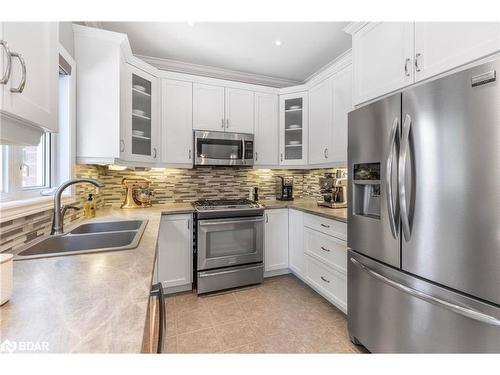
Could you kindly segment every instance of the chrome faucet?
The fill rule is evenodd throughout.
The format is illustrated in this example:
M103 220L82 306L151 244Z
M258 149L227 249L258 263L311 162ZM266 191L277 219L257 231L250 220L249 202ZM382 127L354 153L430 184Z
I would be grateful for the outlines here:
M63 228L64 216L67 209L74 209L78 210L79 208L69 205L65 205L61 207L61 198L62 194L67 187L79 183L88 183L92 184L97 187L104 187L104 184L94 179L86 178L78 178L69 180L61 184L56 191L54 197L54 206L53 221L51 231L51 235L63 234Z

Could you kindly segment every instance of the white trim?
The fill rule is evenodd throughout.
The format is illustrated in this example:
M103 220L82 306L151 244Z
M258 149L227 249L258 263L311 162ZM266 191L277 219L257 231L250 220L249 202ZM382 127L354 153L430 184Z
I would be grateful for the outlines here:
M349 23L346 27L341 30L345 32L346 33L352 35L354 34L371 22L353 22Z
M251 73L204 65L184 62L177 60L153 57L142 55L135 55L139 58L161 70L208 77L258 85L274 87L278 88L297 85L301 83L300 81L293 80Z
M53 208L53 196L41 196L34 198L26 199L0 203L0 223L44 211ZM71 196L68 193L65 197L63 194L62 202L65 204L77 202L77 197Z
M298 93L304 91L308 91L312 87L318 84L348 67L352 64L352 51L353 50L349 49L332 61L308 77L306 81L302 85L284 88L280 89L280 95L287 94Z

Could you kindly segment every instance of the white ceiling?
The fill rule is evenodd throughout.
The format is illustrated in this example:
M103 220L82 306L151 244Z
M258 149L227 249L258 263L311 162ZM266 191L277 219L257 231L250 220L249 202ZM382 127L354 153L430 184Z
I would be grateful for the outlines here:
M351 47L351 37L341 30L348 22L206 22L196 23L192 26L185 22L101 22L101 26L105 29L127 34L134 54L178 61L263 76L278 78L294 83L301 82L340 55ZM283 44L279 47L275 47L275 40L281 40Z

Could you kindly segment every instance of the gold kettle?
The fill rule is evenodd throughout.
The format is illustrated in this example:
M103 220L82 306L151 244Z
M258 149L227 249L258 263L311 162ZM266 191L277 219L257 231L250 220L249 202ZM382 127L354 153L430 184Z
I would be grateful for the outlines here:
M152 206L152 197L153 193L150 187L151 181L144 178L137 177L133 178L122 178L122 184L126 189L126 196L121 208L146 208Z

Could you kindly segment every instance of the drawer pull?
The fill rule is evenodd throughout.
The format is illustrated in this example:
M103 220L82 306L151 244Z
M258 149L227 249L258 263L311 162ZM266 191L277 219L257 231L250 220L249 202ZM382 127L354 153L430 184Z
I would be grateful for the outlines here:
M325 277L321 276L321 278L324 282L329 283L330 283L330 280L326 279Z
M322 246L320 247L323 251L328 252L330 252L330 249L326 248Z
M321 222L321 226L326 228L330 228L330 225L329 225L322 223Z

